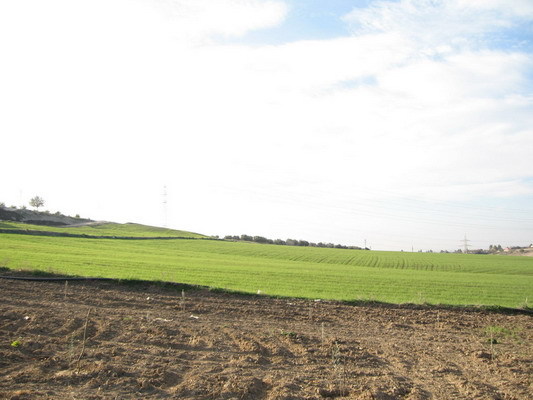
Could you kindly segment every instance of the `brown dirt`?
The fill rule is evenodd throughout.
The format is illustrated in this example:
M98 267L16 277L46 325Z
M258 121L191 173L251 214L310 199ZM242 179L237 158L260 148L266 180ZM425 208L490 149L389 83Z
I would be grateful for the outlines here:
M533 317L522 314L510 315L485 311L382 305L356 306L331 302L277 299L255 296L240 296L200 290L186 291L184 301L179 290L152 285L127 285L108 282L82 282L74 283L10 281L0 279L0 398L5 399L237 399L318 399L327 398L392 400L397 399L532 399L533 366Z

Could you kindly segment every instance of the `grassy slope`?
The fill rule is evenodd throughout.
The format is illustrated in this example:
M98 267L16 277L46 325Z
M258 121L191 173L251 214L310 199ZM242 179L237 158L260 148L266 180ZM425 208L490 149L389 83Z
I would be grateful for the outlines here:
M211 241L184 240L174 241L135 241L42 237L0 234L0 264L11 268L38 269L78 275L170 281L203 285L255 293L258 289L267 294L299 297L348 300L375 300L398 303L407 302L421 302L451 304L479 304L517 307L527 299L533 299L533 259L524 257L510 257L390 252L371 252L335 249L308 248Z
M206 236L200 234L189 232L130 223L126 224L110 223L105 223L94 225L90 225L75 227L55 227L40 225L34 225L16 222L6 221L0 221L0 229L13 229L17 230L21 229L28 230L56 232L62 232L76 234L84 234L94 236L117 236L140 237L180 237L201 238Z

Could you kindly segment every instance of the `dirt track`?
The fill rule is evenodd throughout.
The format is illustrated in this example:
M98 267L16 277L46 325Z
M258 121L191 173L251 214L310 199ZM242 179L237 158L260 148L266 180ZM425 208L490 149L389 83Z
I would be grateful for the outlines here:
M98 282L65 283L8 281L0 279L0 399L23 399L297 399L345 398L352 399L531 399L533 368L533 318L529 315L508 315L479 311L450 310L418 307L354 306L325 302L237 296L200 290L186 292L184 301L181 291L154 286L131 286Z

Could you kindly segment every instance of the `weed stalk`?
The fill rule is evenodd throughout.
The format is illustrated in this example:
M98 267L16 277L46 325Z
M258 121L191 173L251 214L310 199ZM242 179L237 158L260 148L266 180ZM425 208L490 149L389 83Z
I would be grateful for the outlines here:
M338 386L339 394L344 397L346 393L346 367L344 357L342 356L340 346L336 340L332 349L332 361L336 383L337 388Z
M91 312L91 308L89 308L86 316L83 334L82 347L80 354L77 360L77 365L76 372L79 373L80 369L80 362L84 354L86 341L86 334L89 318Z

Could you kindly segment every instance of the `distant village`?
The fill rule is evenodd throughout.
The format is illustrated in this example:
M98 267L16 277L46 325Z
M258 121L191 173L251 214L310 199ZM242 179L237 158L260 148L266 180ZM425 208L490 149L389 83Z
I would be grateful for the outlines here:
M462 248L452 252L444 250L441 250L440 253L463 253L467 252L469 254L482 254L505 255L533 256L533 244L528 245L530 246L524 247L519 246L503 247L500 245L490 245L488 250L486 249L469 249L466 251ZM430 250L426 252L434 252ZM420 249L419 252L423 252Z

